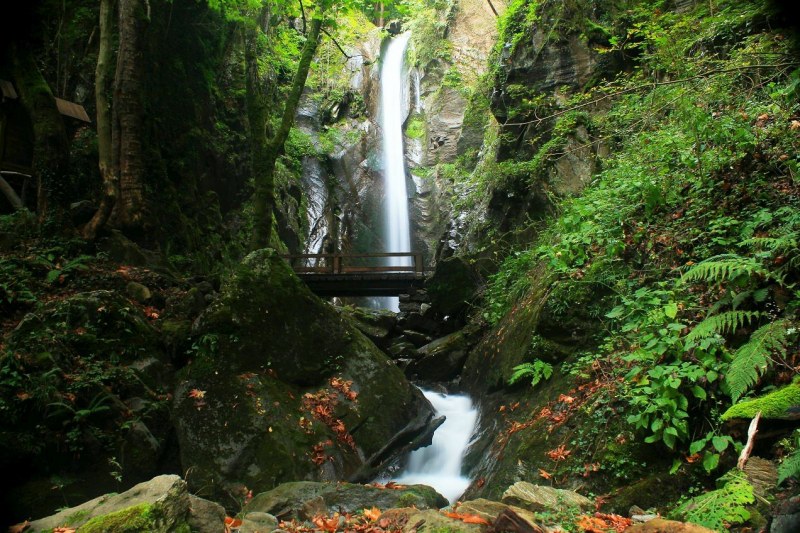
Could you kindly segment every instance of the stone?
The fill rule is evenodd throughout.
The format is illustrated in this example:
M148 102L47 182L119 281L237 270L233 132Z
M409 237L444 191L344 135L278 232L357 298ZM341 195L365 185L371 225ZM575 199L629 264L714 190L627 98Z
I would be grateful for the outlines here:
M152 294L149 288L142 284L134 281L130 281L126 286L126 294L132 299L140 303L144 303L151 299Z
M660 518L657 518L642 524L637 524L625 530L628 533L714 533L714 530L709 529L699 525Z
M374 486L348 483L334 483L302 481L282 484L271 490L257 495L242 509L245 516L254 512L269 513L282 520L291 518L308 519L316 515L336 512L345 513L353 513L366 508L376 507L380 509L414 506L419 509L437 509L447 505L447 500L432 488L424 485L408 485L399 490L378 488Z
M91 220L97 210L97 206L92 202L88 200L83 200L69 204L69 215L71 220L74 225L79 226L85 224Z
M98 248L102 251L106 252L111 260L122 264L134 266L164 266L164 262L163 257L159 254L142 248L128 238L119 230L111 230L110 235L102 239L98 243Z
M113 533L131 530L123 528L136 524L142 526L137 530L155 533L168 533L186 524L189 515L190 499L185 483L178 475L163 475L137 485L121 494L105 495L47 517L31 522L31 531L52 530L57 527L66 526L91 533Z
M238 529L238 533L264 533L274 531L278 526L278 519L272 515L267 513L254 511L245 513L242 516L242 523Z
M189 496L189 516L187 521L193 533L219 533L224 530L226 513L225 509L217 503L209 501L191 494Z
M460 373L468 354L468 344L466 334L461 330L436 340L418 349L419 358L409 364L406 370L407 375L431 381L448 381L457 377Z
M502 496L502 502L535 512L563 512L572 509L586 510L593 507L592 501L585 497L573 491L553 488L548 486L535 485L528 482L520 481L508 488Z
M423 346L433 341L433 340L430 336L423 333L412 330L404 330L402 334L402 338L408 341L418 348Z
M481 284L481 278L464 258L458 257L449 257L437 263L433 274L426 284L427 291L432 305L441 316L459 316L466 312L470 304L476 296Z
M405 451L408 443L432 431L433 409L421 393L404 376L401 370L357 329L350 317L318 298L297 278L285 261L272 250L260 250L249 255L222 286L219 298L193 323L193 335L201 347L191 362L178 372L172 408L183 468L193 473L188 482L204 497L218 499L245 486L257 494L290 480L371 479L379 469ZM331 407L331 416L318 416L315 406L322 402ZM332 383L347 383L354 396L348 396Z
M800 495L793 495L778 503L774 508L772 512L772 522L770 528L770 533L794 533L800 530Z
M520 507L505 504L500 502L480 498L478 499L465 501L460 504L458 508L458 513L473 514L479 516L490 522L494 522L504 511L510 510L516 515L530 526L534 530L542 530L538 525L536 517L534 513Z

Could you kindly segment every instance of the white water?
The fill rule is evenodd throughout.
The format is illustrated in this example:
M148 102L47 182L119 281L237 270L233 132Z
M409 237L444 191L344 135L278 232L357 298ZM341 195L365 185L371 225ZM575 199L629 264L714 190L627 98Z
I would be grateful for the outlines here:
M410 34L407 32L389 41L386 47L381 67L380 122L382 134L382 162L384 186L384 239L386 252L411 252L408 206L402 128L405 107L403 67L404 57ZM398 306L397 298L381 298L381 306L397 311ZM411 257L388 258L392 265L411 266Z
M469 397L461 395L449 395L428 391L421 391L432 404L438 415L444 415L447 419L435 432L430 446L416 450L410 454L408 465L400 477L395 479L400 484L423 484L431 486L453 503L461 496L470 484L470 479L462 475L461 469L464 455L477 421L477 412Z

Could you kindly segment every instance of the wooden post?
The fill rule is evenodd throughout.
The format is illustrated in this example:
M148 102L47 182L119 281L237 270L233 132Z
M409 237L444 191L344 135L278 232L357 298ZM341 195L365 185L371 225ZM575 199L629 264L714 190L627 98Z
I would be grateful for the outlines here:
M337 274L341 273L342 264L342 256L339 254L335 254L334 253L332 262L333 272L331 273Z
M420 274L424 273L424 266L423 262L422 255L421 253L414 254L414 258L415 272Z

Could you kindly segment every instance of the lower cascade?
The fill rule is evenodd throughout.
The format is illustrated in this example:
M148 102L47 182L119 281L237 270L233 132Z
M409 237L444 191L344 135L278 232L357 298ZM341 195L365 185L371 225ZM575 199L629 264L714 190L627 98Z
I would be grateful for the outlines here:
M473 432L477 419L477 411L468 395L452 395L422 390L424 395L431 403L438 414L446 417L445 421L435 432L431 445L414 451L410 455L407 467L395 481L404 484L424 484L433 487L453 504L462 495L472 481L461 473L463 458Z

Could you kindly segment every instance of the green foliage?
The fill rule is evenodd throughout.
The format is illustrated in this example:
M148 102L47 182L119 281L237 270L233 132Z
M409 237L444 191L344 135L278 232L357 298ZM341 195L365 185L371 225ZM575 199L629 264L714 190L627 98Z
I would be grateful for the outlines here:
M502 263L498 272L491 276L485 293L484 318L493 324L497 323L520 297L524 295L531 285L531 279L529 274L535 263L535 257L532 251L518 251L507 256Z
M791 477L800 477L800 431L795 430L794 435L794 441L792 444L793 449L783 460L778 467L778 478L777 482L779 485Z
M756 502L753 487L747 479L745 474L736 470L732 470L720 479L723 487L697 496L680 506L674 513L678 518L710 528L720 532L729 531L731 526L745 523L752 516L747 506Z
M734 354L725 378L730 390L731 398L735 403L746 392L757 383L759 376L764 374L772 364L772 354L786 355L790 336L796 333L796 329L790 327L792 323L786 319L780 319L763 326L753 333L747 343L741 346Z
M722 313L710 316L694 327L690 333L686 336L685 340L688 344L693 346L700 340L716 335L722 335L725 333L735 333L738 328L750 323L759 317L759 313L757 312L736 310Z
M535 359L534 361L521 364L514 367L512 375L509 377L508 384L512 385L524 378L531 378L531 387L535 387L540 381L549 379L552 375L554 366L539 359Z
M727 255L718 256L707 259L698 264L691 267L682 277L682 281L687 282L699 281L714 282L731 281L743 276L745 277L764 276L767 272L755 259L741 257L734 254L725 254Z

